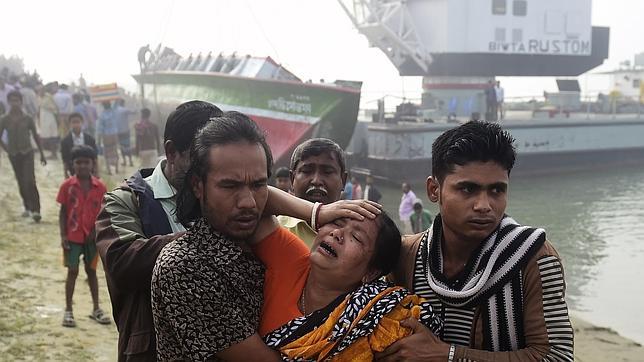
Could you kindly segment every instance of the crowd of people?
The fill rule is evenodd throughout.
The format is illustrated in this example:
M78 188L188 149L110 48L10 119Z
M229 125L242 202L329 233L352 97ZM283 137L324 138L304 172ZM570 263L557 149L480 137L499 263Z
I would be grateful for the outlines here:
M94 305L91 317L99 323L111 323L98 304L96 262L102 261L118 334L118 361L231 360L413 360L440 361L573 360L573 331L568 314L561 260L542 229L521 225L506 214L510 176L516 155L512 136L494 123L472 121L444 132L434 141L426 188L427 199L438 206L439 213L433 218L407 182L403 184L398 217L403 233L379 204L382 196L371 175L350 177L343 149L331 139L317 138L307 140L294 149L288 167L278 168L273 178L273 156L262 129L243 113L222 110L203 100L181 103L166 119L162 143L148 110L143 109L134 130L141 168L114 189L107 191L98 176L97 157L102 152L108 173L118 172L120 148L123 164L132 163L129 131L119 123L132 114L121 102L103 104L102 114L91 122L73 108L64 116L68 128L61 145L66 176L58 194L61 243L68 271L63 326L75 327L72 296L82 254ZM16 176L27 197L32 197L35 184L30 134L37 144L43 164L46 160L34 119L24 109L22 92L8 92L9 113L0 120L0 132L6 128L9 140L2 142L14 164L18 157L31 158L31 171ZM25 209L35 216L35 200L25 201ZM51 104L45 108L60 120L60 108L55 113ZM161 146L164 158L156 160Z

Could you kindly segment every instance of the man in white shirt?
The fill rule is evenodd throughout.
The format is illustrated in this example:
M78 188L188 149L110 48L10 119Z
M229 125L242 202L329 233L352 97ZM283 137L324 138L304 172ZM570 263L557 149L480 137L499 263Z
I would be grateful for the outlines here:
M498 116L498 120L502 120L504 116L503 104L504 102L504 89L500 86L500 81L496 81L496 86L495 84L494 90L496 95L497 107Z

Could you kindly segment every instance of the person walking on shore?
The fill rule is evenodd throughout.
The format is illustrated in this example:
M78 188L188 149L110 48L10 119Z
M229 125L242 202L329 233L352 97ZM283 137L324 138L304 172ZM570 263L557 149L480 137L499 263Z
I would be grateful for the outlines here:
M403 193L401 197L401 201L399 207L399 215L400 221L403 226L403 234L411 234L412 230L410 218L413 212L413 206L417 198L415 194L411 189L408 183L404 182L401 187Z
M59 222L61 241L64 257L64 263L68 270L65 286L66 306L62 324L66 327L75 327L76 323L73 314L73 295L79 270L79 259L82 254L93 304L93 310L89 317L101 324L109 324L110 320L99 306L98 283L96 272L98 257L95 241L95 220L100 210L102 198L106 191L105 185L98 179L91 174L96 157L94 149L85 145L73 147L71 154L73 169L73 175L65 180L59 190L56 201L60 204Z
M143 108L141 111L141 119L135 126L136 141L135 144L135 151L140 160L140 169L154 167L158 161L158 151L160 148L158 127L150 119L151 111L147 108Z
M43 148L51 153L50 158L53 159L57 159L58 144L60 139L58 123L58 108L53 98L54 88L53 82L42 87L40 95L39 120L39 127L41 139L43 143Z
M112 175L110 166L113 165L115 169L115 173L118 173L118 127L116 118L110 102L107 101L102 103L104 109L99 118L97 128L97 136L99 144L101 144L104 157L106 162L107 174Z
M7 131L7 143L0 141L0 146L8 153L11 164L13 168L18 185L24 208L23 217L27 217L31 216L35 222L40 222L41 218L40 211L40 203L39 194L36 183L34 165L34 152L29 135L31 135L39 151L41 163L44 167L47 163L42 148L40 138L37 132L34 120L22 112L22 94L18 91L12 91L7 96L10 107L9 113L0 119L0 135Z
M126 159L129 160L129 165L133 167L132 156L130 122L129 118L134 112L125 107L125 101L122 99L118 99L115 104L114 109L114 115L118 129L118 137L119 147L121 151L122 159L121 166L126 166Z
M413 209L414 211L410 217L410 221L413 233L416 234L428 229L431 225L432 219L431 214L426 210L423 207L422 201L419 199L417 199L414 204Z

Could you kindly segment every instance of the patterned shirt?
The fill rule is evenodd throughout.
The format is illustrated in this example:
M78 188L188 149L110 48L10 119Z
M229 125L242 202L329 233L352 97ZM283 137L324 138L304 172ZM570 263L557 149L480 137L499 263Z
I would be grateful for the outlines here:
M251 252L244 252L235 242L213 230L204 219L200 219L184 236L168 244L162 251L157 259L152 278L152 308L157 337L157 356L159 360L182 360L201 361L214 358L217 353L253 335L258 330L263 297L264 268Z

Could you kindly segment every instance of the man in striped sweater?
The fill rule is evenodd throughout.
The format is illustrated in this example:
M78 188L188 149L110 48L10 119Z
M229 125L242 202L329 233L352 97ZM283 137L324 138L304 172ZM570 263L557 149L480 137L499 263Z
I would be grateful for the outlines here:
M447 131L437 138L432 147L432 174L427 181L428 198L439 205L440 212L429 229L419 234L404 236L400 263L392 276L397 283L428 299L445 321L441 335L435 336L415 320L404 321L414 334L399 341L378 356L380 360L465 361L573 361L573 331L564 297L565 287L562 262L542 229L523 226L505 214L510 174L516 155L513 137L496 124L473 121Z

